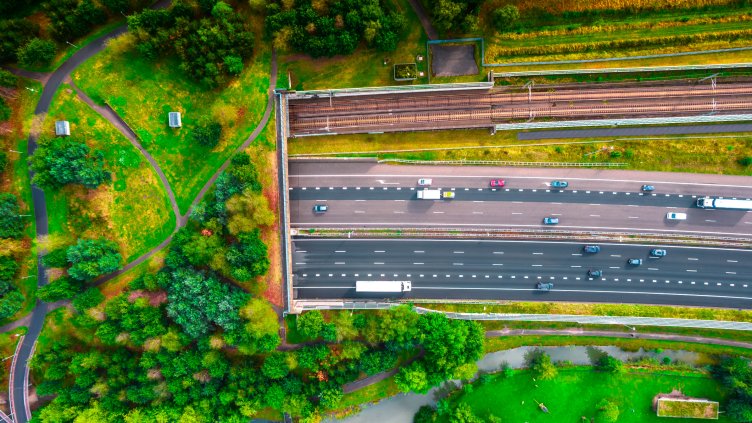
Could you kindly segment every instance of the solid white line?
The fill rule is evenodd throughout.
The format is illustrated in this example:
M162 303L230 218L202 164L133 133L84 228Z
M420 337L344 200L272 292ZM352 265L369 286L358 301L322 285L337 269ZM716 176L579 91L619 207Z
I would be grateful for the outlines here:
M688 258L688 260L696 261L700 259L697 258Z
M535 255L543 255L543 253L541 252L535 252L531 254Z
M414 262L413 265L422 265L425 263L419 262Z
M343 265L346 263L344 262L336 262L333 264L338 265Z
M385 250L374 250L374 253L385 253Z
M537 264L533 264L532 267L541 267L544 265Z
M651 270L656 271L660 269L656 268L648 268L648 270Z
M335 250L335 253L346 253L346 250Z
M685 271L690 272L697 272L697 270L692 269L688 269Z
M414 250L414 253L423 253L426 251L420 250Z
M727 260L727 262L732 263L736 263L739 261L735 260Z

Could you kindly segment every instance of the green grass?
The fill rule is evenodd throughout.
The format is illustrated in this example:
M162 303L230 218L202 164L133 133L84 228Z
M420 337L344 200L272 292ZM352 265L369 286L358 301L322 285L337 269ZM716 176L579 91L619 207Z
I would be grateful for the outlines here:
M418 71L425 71L425 76L414 81L398 82L393 79L393 64L416 62L416 55L426 55L425 36L421 24L407 0L390 0L394 8L404 15L407 21L406 31L395 52L381 52L371 49L359 48L351 55L314 59L308 56L292 52L280 57L281 81L287 81L288 71L291 76L291 88L297 90L396 85L422 84L428 81L427 76L426 59L417 63ZM389 59L388 63L384 65L384 59Z
M549 162L618 162L627 163L626 168L635 170L746 175L752 175L752 167L743 167L738 160L749 155L752 148L752 134L747 133L692 136L621 137L614 139L593 138L571 139L552 139L536 141L519 141L515 131L501 131L492 136L487 130L456 130L450 131L323 136L312 138L289 139L289 154L336 153L359 152L364 155L415 160L463 160ZM385 150L433 149L437 148L447 150L392 153L376 153ZM620 153L621 157L611 157L611 146ZM459 147L486 147L455 150L448 149Z
M180 70L177 60L168 58L155 63L133 52L129 37L125 36L111 44L108 48L82 65L73 76L75 83L97 102L109 104L126 121L139 137L143 145L154 157L164 172L176 196L181 212L185 212L203 185L216 170L247 137L259 121L265 110L269 83L270 53L262 48L240 76L222 90L209 90L192 80ZM191 139L191 132L203 119L215 119L223 124L223 136L218 146L212 149L196 145ZM170 110L182 112L183 128L172 129L167 126L167 114Z
M175 218L166 195L156 174L150 165L120 132L79 99L67 85L63 85L56 94L44 124L40 139L49 138L55 120L64 119L71 122L71 132L75 138L85 140L92 149L102 151L105 157L105 167L112 172L113 182L93 190L76 185L70 185L58 190L46 190L50 234L70 243L81 237L91 238L104 237L116 241L126 262L130 261L157 245L171 233L175 226Z
M612 345L623 349L636 351L641 348L648 349L667 349L691 351L713 355L727 355L752 356L752 350L744 348L685 342L623 338L586 336L560 336L527 335L523 336L508 336L487 338L485 344L486 353L516 348L522 346L593 346Z
M519 371L510 377L493 376L491 381L485 385L475 384L471 392L463 392L452 398L452 404L466 402L478 417L484 418L490 414L511 422L579 422L582 416L589 418L599 416L597 405L603 398L616 404L620 411L618 422L625 423L661 422L652 409L652 398L659 393L669 393L673 389L679 389L688 396L718 400L724 397L723 389L717 382L706 376L698 374L682 375L646 372L610 375L593 371L589 366L567 369L560 369L557 377L552 380L536 380L530 371ZM551 413L546 415L538 408L536 401L544 403ZM676 422L688 422L693 420L683 419L671 419ZM719 422L731 421L722 415Z
M285 333L287 342L291 344L297 344L302 343L307 341L311 341L311 339L301 334L297 329L296 323L296 319L297 315L291 314L287 314L285 317L286 332Z
M27 328L25 327L20 327L7 332L0 334L0 353L4 370L0 379L0 393L8 393L10 368L12 363L12 358L8 358L14 354L20 335L26 334Z
M383 399L394 396L400 392L396 385L392 376L374 384L344 395L336 410L330 410L332 416L340 418L358 413L361 408L360 406L367 403L376 403Z

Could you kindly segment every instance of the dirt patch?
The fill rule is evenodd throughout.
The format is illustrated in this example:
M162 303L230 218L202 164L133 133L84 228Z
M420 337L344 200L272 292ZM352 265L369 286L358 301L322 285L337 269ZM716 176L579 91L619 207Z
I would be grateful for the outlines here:
M431 64L432 72L434 76L452 76L477 75L479 71L475 58L475 50L476 46L474 45L435 45L431 46L432 57Z
M130 293L128 297L128 301L133 302L139 298L146 298L150 306L156 307L162 304L167 302L167 293L163 291L150 292L142 290L135 290Z
M279 220L278 218L273 226L263 231L263 238L267 245L269 250L270 264L270 269L265 278L266 289L262 296L273 305L284 307L284 292L282 272L283 272L281 260L281 248L279 236ZM279 215L279 191L278 180L275 176L266 187L264 194L269 202L270 206L277 216ZM277 167L276 152L272 152L267 153L269 166L268 171L275 175L277 174Z

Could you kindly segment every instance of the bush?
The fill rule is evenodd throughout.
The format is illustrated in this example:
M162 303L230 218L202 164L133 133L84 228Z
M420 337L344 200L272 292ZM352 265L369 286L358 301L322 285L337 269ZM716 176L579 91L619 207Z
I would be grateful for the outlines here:
M85 291L77 296L72 302L73 307L79 312L81 313L88 309L96 306L100 304L105 298L99 289L91 287Z
M19 64L26 67L41 66L46 66L54 59L56 51L55 44L51 41L38 38L34 38L17 50L17 57Z
M56 138L50 141L41 144L31 159L31 166L35 173L33 180L35 184L48 188L59 188L67 184L77 183L89 188L95 188L102 184L111 180L111 174L104 169L104 156L100 151L91 152L87 144L68 138Z
M747 167L751 165L752 165L752 156L746 156L738 160L740 165Z
M509 4L505 6L497 9L493 13L493 22L496 28L500 32L506 32L511 31L520 17L519 9L513 5Z
M23 234L23 230L24 226L23 219L20 215L20 209L18 204L18 200L15 195L8 193L2 193L0 196L0 238L20 238Z
M0 256L0 280L12 281L19 269L18 263L10 256Z
M0 319L4 319L8 317L12 316L18 312L22 308L25 297L17 290L13 290L4 295L0 300Z
M83 239L79 239L76 245L69 247L67 251L67 259L72 265L68 272L71 277L83 281L91 280L101 275L110 273L120 269L122 258L118 250L118 246L114 242L104 239L91 240Z
M12 112L11 108L9 107L4 98L0 97L0 122L10 119Z
M312 310L299 315L296 321L296 326L301 335L313 339L318 338L324 326L324 319L322 313L318 310Z
M52 268L63 268L69 265L67 258L67 250L69 246L63 246L46 253L42 258L42 262L45 267Z
M222 125L216 122L212 122L206 125L197 127L193 131L192 137L195 142L205 147L213 148L218 144L221 137Z
M70 299L77 295L83 286L82 282L73 279L69 277L62 277L38 289L37 294L38 298L45 302L54 302L66 299Z

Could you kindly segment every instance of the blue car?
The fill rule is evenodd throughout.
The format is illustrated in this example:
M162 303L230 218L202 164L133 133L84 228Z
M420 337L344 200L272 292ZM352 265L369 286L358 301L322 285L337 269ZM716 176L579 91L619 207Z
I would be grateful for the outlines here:
M600 247L596 245L587 245L583 247L583 251L586 253L591 254L595 254L599 252L600 252Z
M550 185L553 188L557 188L559 189L568 187L568 182L566 181L559 180L555 180L551 182Z
M559 223L559 218L555 217L546 217L543 219L543 223L546 225L555 225Z
M651 185L643 185L641 188L643 192L651 192L655 190L655 187Z
M664 249L652 249L650 252L650 256L652 257L661 258L659 257L664 257L667 255L667 251Z

